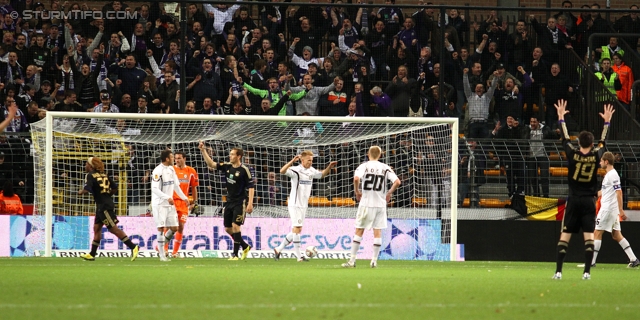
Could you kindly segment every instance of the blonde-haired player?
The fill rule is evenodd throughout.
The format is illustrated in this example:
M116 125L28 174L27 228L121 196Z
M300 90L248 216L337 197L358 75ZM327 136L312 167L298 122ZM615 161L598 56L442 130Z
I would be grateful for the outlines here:
M379 146L371 146L368 152L369 161L362 164L356 169L354 176L354 186L356 198L359 202L355 226L356 228L352 243L351 254L350 260L342 264L342 267L349 268L355 268L356 264L356 256L361 244L364 229L373 229L374 237L373 249L374 253L370 265L373 269L377 267L377 261L382 243L381 234L381 230L387 228L387 214L386 207L393 193L400 186L401 181L390 167L382 162L378 161L383 152ZM392 183L391 188L387 190L387 180Z
M591 266L595 266L597 257L601 246L602 238L604 231L610 232L614 240L618 242L629 258L628 268L632 268L640 266L640 262L633 252L629 243L621 233L620 220L626 220L627 218L624 212L623 205L623 193L621 187L619 175L613 166L615 159L614 155L610 152L605 152L600 160L600 167L607 171L602 181L601 196L601 205L600 209L597 213L594 235L594 254Z
M152 192L152 199L151 203L153 216L155 221L158 232L158 248L160 261L170 261L165 255L165 242L169 242L173 238L173 234L177 231L179 226L177 213L174 200L174 190L182 201L188 201L188 198L179 187L180 182L173 167L174 160L174 156L171 150L163 150L160 155L161 163L153 170L151 186ZM164 228L168 229L165 233Z
M186 165L186 153L179 151L174 153L174 158L175 162L174 169L180 183L179 187L184 194L188 196L190 189L193 202L189 203L182 201L175 191L173 197L178 217L178 229L174 236L173 245L173 250L169 257L177 257L182 242L184 226L187 220L189 212L194 206L198 199L197 192L197 186L199 185L198 174L194 168ZM169 253L168 249L169 243L165 242L165 252Z
M308 206L308 202L312 189L313 179L318 179L326 177L330 172L332 168L338 165L336 161L330 162L322 172L312 167L313 159L313 152L309 150L305 150L299 155L297 155L280 169L280 173L288 176L291 180L291 191L288 203L288 210L291 218L292 230L285 238L279 246L280 247L274 249L274 257L277 262L283 249L292 242L294 243L294 251L299 262L308 260L300 251L300 235ZM296 161L300 161L300 165L292 166Z

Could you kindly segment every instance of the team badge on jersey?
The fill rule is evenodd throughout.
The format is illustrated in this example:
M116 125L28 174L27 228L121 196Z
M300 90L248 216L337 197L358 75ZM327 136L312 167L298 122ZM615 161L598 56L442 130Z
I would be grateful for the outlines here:
M153 180L155 181L159 181L159 177L156 173L156 175L154 175Z

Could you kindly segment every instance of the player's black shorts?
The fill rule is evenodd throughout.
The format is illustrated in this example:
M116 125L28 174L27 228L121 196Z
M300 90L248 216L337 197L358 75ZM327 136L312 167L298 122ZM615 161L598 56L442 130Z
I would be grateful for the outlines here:
M101 205L97 207L94 224L104 224L108 229L117 225L119 221L116 216L115 209L113 205Z
M563 222L562 232L569 233L577 233L581 230L584 232L589 232L593 233L595 228L595 220L596 216L595 207L595 198L592 196L572 196L568 198Z
M223 211L224 223L224 227L231 228L233 223L240 226L244 224L245 217L246 201L240 202L229 202L225 203Z

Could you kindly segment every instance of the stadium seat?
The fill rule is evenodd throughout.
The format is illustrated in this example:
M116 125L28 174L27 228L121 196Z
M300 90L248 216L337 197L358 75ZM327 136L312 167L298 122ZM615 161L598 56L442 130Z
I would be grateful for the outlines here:
M566 177L568 174L568 168L566 167L550 167L550 175L556 177Z
M311 196L313 197L310 197L308 202L309 206L318 207L327 207L331 206L331 201L329 201L327 197L317 197Z
M629 201L627 205L628 209L631 210L640 210L640 201Z
M501 170L499 169L488 169L483 171L486 176L500 176L501 174Z
M495 199L480 199L479 203L480 207L489 208L503 208L510 204L511 203L509 199L505 200Z
M427 205L428 201L426 198L418 197L413 197L412 200L412 206L417 207L422 207Z
M333 206L342 207L354 207L356 204L355 200L351 199L353 198L348 198L336 197L334 198L332 198L331 203Z
M469 198L465 198L463 202L462 207L468 208L469 206L470 208L470 200Z
M556 153L558 152L552 152L550 153L549 154L549 160L555 161L566 160L566 153L564 152Z

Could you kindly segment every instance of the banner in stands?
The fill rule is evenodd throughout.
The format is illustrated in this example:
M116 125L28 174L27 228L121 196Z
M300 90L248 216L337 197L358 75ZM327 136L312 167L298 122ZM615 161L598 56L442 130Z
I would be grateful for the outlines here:
M389 219L388 228L383 231L383 244L379 259L410 260L449 260L449 244L443 243L439 220L412 219ZM306 219L301 240L301 249L313 245L323 254L335 254L324 258L345 258L351 248L352 237L354 233L354 219ZM37 256L44 250L44 216L0 216L0 227L10 225L10 232L0 232L0 256ZM224 230L222 217L191 217L186 224L181 249L191 251L202 251L198 255L205 257L222 257L232 248L233 242L231 238ZM60 253L67 252L66 256L73 256L73 250L88 250L93 234L93 217L81 217L55 216L53 228L53 251ZM249 218L242 227L243 237L254 249L259 257L269 258L269 254L259 255L263 251L268 253L278 246L290 230L290 219L282 218ZM118 226L126 232L133 242L139 244L142 251L155 251L157 232L152 217L120 217ZM127 250L123 243L103 228L100 250ZM373 237L371 231L367 231L358 254L358 259L371 259ZM459 245L459 260L463 260L463 246ZM290 252L294 248L291 243L284 251Z

